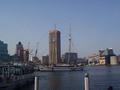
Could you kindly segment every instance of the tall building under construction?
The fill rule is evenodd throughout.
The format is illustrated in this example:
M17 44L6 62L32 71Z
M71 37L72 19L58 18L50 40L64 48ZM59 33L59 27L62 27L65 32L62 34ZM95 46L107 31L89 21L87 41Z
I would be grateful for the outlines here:
M55 29L55 30L49 32L49 65L55 65L61 62L61 44L60 35L60 31L59 31Z

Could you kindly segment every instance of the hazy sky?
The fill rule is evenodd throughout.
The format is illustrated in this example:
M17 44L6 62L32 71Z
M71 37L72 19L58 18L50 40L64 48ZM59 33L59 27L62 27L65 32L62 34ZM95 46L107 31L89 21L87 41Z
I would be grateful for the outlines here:
M96 53L99 49L109 48L113 48L114 49L116 54L120 54L120 4L120 0L0 0L0 40L1 40L8 44L9 53L14 55L15 51L16 44L20 41L21 41L26 49L28 46L28 42L30 42L30 48L34 50L36 46L36 43L39 42L39 56L45 55L48 54L48 31L52 29L54 29L54 24L57 24L57 28L61 31L61 35L62 53L68 51L68 42L69 24L71 24L73 44L73 51L77 51L81 57L91 55L92 53Z

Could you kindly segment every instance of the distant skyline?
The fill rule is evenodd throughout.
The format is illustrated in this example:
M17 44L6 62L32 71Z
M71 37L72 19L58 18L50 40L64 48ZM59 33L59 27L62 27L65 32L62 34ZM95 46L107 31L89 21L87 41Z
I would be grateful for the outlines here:
M73 51L74 51L78 52L81 57L87 56L92 54L93 53L97 53L99 49L112 48L113 48L116 54L120 54L120 42L119 38L120 34L120 0L1 0L0 3L0 40L3 41L8 44L8 48L11 55L15 53L16 44L20 41L21 41L25 48L28 48L28 44L30 41L30 49L33 49L35 52L36 45L39 41L39 56L47 55L49 51L48 50L48 31L54 29L54 28L55 23L57 25L57 29L61 32L61 48L62 54L68 51L68 40L69 28L69 24L71 24L71 29L73 44Z

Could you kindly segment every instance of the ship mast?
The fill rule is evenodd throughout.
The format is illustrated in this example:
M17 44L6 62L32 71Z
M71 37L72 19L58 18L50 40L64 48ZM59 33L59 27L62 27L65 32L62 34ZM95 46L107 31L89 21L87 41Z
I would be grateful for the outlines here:
M69 51L68 49L69 53L68 52L69 55L68 60L68 64L70 64L70 60L71 56L70 58L71 52L71 43L72 39L71 34L71 25L69 25Z

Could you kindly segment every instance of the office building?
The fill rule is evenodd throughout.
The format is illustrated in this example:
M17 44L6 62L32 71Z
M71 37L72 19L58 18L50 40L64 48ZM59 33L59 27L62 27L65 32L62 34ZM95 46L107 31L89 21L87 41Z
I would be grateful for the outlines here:
M77 53L72 52L69 52L65 53L65 55L63 57L65 65L66 64L76 64L77 62L78 57Z
M46 56L42 56L42 63L43 65L47 65L48 67L49 63L49 56L48 55Z
M16 44L16 54L18 58L18 59L20 62L24 62L24 50L23 46L21 42L18 42L17 46Z
M24 63L28 63L29 59L29 50L27 49L25 50L24 51Z
M115 56L115 55L112 48L108 48L104 50L99 50L99 63L101 64L110 65L110 61L111 63L110 58L111 56Z
M4 61L8 60L9 57L8 52L8 45L2 41L0 39L0 60Z
M49 34L49 65L55 65L61 63L61 42L60 35L60 31L56 30L52 30L54 31L50 31Z

